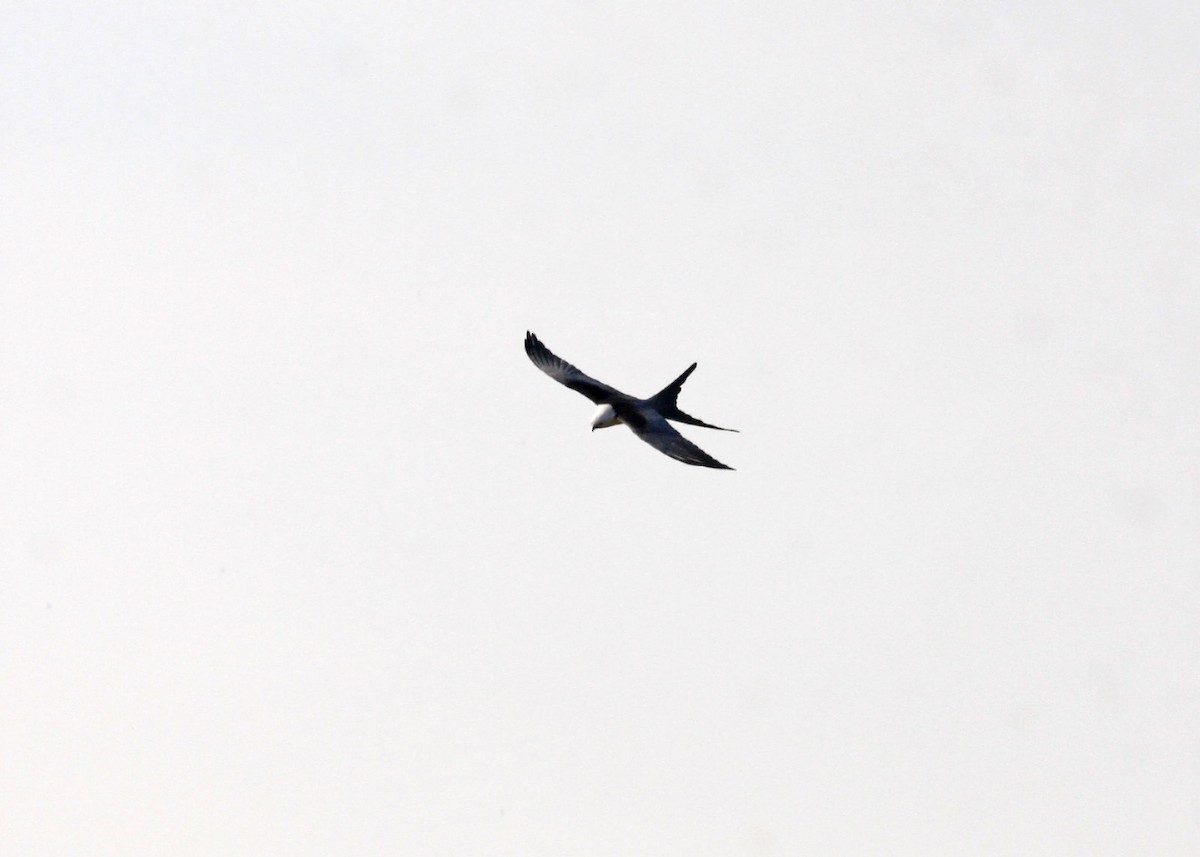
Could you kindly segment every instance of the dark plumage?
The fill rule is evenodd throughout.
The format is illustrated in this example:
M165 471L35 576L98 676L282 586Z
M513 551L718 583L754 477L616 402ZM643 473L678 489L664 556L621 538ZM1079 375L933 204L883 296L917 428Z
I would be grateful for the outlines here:
M736 431L709 424L682 412L677 406L676 401L683 384L696 367L695 362L669 385L648 399L637 399L594 379L548 350L534 334L527 332L525 343L526 353L535 366L560 383L582 394L598 405L604 406L593 421L593 430L621 423L626 425L641 439L665 454L687 464L720 469L733 469L713 458L681 435L667 420L725 431Z

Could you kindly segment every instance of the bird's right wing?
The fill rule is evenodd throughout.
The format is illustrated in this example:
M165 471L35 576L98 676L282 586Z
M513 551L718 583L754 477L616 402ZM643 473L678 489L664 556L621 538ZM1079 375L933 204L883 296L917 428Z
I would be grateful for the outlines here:
M663 453L686 464L721 469L734 469L713 458L693 443L684 437L662 417L657 415L651 418L636 421L626 420L629 426L639 438Z
M615 389L592 378L574 366L549 351L533 333L527 332L525 343L525 350L531 361L542 371L558 382L584 395L595 403L600 404L624 395Z

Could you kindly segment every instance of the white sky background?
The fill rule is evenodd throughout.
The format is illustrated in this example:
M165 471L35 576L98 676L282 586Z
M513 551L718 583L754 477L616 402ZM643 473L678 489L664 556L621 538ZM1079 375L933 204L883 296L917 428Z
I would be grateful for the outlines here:
M1200 394L1200 17L1194 3L949 4L930 8L698 4L284 4L16 3L0 7L0 852L16 855L266 855L1195 854L1200 848ZM682 408L742 434L683 430L736 473L684 467L618 429L589 433L592 404L537 372L521 350L526 328L585 371L632 394L650 395L695 360Z

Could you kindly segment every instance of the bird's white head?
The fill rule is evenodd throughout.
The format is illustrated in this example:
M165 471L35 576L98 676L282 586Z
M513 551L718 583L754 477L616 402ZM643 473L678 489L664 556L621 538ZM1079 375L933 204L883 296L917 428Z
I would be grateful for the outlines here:
M604 404L598 409L593 417L591 425L593 431L598 428L608 427L620 424L621 420L614 409L611 404Z

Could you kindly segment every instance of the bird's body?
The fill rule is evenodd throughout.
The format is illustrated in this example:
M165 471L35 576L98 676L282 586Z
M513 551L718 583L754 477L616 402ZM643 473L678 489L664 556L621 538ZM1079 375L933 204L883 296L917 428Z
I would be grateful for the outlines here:
M592 430L624 423L638 437L666 455L688 464L720 469L733 469L719 462L682 436L668 421L675 421L725 431L735 431L706 423L680 411L675 403L683 383L696 367L695 362L674 381L658 393L646 400L632 397L594 379L552 353L531 332L527 332L525 350L532 362L550 377L585 396L600 406L592 421Z

